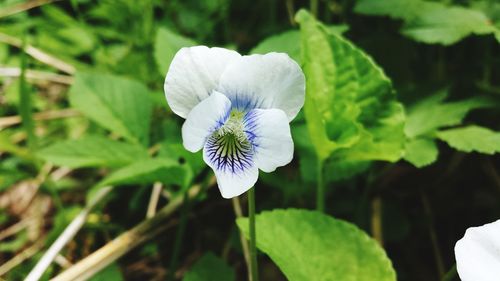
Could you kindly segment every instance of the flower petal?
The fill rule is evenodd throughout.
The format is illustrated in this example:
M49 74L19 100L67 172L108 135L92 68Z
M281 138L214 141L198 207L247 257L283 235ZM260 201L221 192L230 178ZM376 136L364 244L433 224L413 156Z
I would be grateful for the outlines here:
M234 51L221 48L209 48L205 46L194 46L196 47L183 48L178 51L171 63L165 80L164 89L167 101L173 112L182 117L186 118L189 112L200 102L209 96L219 83L219 78L229 63L240 57L238 53Z
M187 118L182 127L182 132L183 144L186 149L191 152L197 152L203 147L208 137L216 130L225 123L229 116L229 113L231 109L231 103L225 95L214 91L210 96L202 101L191 110L187 116Z
M478 227L474 227L467 229L465 236L456 243L455 248L455 253L457 265L457 270L462 281L494 281L499 280L500 272L500 220Z
M260 108L264 109L275 108L283 110L290 121L297 115L304 103L305 93L305 77L299 65L287 55L282 53L271 53L264 55L259 55L243 56L229 64L221 76L218 91L229 97L235 107L245 110L256 108Z
M245 127L245 131L254 148L254 161L257 167L263 171L268 173L273 171L278 167L283 166L291 162L294 150L294 146L287 117L285 113L279 109L255 109L248 112L244 119Z
M245 192L249 189L256 183L258 176L258 169L253 162L253 151L250 143L240 143L234 139L227 139L227 136L220 136L214 133L207 141L204 148L204 160L213 170L216 176L219 189L224 198L231 198L239 195Z
M230 172L226 172L213 169L217 179L217 184L223 198L229 199L240 195L247 191L254 186L257 181L258 177L258 168L254 166L239 174L234 174Z

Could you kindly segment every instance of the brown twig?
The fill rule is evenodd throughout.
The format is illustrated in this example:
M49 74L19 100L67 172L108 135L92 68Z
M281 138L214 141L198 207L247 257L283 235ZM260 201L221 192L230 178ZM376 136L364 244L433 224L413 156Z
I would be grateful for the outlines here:
M146 218L152 218L156 214L156 210L163 186L161 182L155 182L153 186L151 195L147 211Z
M0 18L12 15L40 6L54 2L60 0L30 0L32 1L28 1L21 3L15 4L1 10L0 11Z
M34 219L35 218L26 218L16 223L5 229L0 232L0 241L8 237L13 235L26 228Z
M50 120L57 119L72 117L81 116L80 112L76 110L72 109L64 109L60 110L55 110L35 113L32 118L36 121ZM21 116L18 115L5 117L0 118L0 129L8 127L19 124L22 122Z
M31 56L37 60L50 66L54 67L59 70L69 74L73 74L76 72L76 68L74 66L67 63L31 45L26 45L24 49L27 54ZM22 48L23 44L22 40L12 36L4 33L0 33L0 42L2 42L14 46L18 48Z
M39 80L52 82L61 84L68 85L72 84L73 80L72 76L37 70L27 69L26 72L26 78L29 80ZM0 76L5 77L19 77L21 74L21 69L16 67L0 67Z
M12 269L33 256L43 247L45 238L41 238L36 242L28 248L23 251L5 263L0 266L0 276L4 275Z
M169 216L179 208L182 203L182 196L177 196L152 218L144 221L138 225L122 234L79 262L51 280L52 281L63 281L76 280L80 281L87 280L104 268L142 243L154 237L165 230L169 226L164 222ZM201 191L201 186L197 185L189 189L189 197L194 198Z

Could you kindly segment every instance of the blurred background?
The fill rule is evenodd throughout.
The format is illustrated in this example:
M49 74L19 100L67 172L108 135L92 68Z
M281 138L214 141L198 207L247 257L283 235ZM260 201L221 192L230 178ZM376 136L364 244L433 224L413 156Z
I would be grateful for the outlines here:
M453 246L467 228L500 219L500 163L496 152L500 152L500 2L495 0L390 0L384 1L322 0L316 1L276 0L143 0L81 0L61 1L39 0L1 0L0 5L0 280L23 280L48 248L77 214L88 209L86 222L48 268L41 280L55 276L171 203L176 202L175 209L147 232L162 230L157 236L151 237L96 275L93 280L182 280L195 262L207 252L211 252L227 264L224 270L233 270L237 280L245 280L246 273L232 201L221 198L210 169L204 164L199 154L191 154L182 147L180 128L183 120L172 113L164 100L163 81L171 60L180 47L197 45L218 46L237 50L242 54L284 51L301 64L301 35L293 15L301 8L309 9L320 21L372 57L392 81L397 100L402 103L406 115L404 156L398 162L370 161L344 162L333 157L325 163L326 212L332 216L352 222L377 239L386 251L401 281L438 280L454 266ZM297 150L293 162L271 174L262 174L256 187L257 211L288 207L315 209L317 166L302 115L291 124ZM261 280L287 280L275 264L264 254L259 254ZM441 133L451 128L466 128L452 136ZM193 198L185 194L194 186L202 189ZM240 203L246 207L244 196Z

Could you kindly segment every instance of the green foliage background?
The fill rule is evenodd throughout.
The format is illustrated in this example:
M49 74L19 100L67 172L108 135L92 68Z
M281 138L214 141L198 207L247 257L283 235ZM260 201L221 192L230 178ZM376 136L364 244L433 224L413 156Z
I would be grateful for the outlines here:
M74 264L125 231L145 220L153 185L163 184L158 208L184 197L182 206L166 222L167 230L103 269L92 280L245 280L246 272L238 231L248 234L246 218L236 220L230 200L223 200L212 183L212 173L199 155L183 150L180 129L183 122L168 109L163 92L163 80L173 57L180 48L195 45L220 46L246 54L284 52L300 64L306 76L306 104L291 126L295 144L295 161L271 174L261 173L257 187L257 229L261 280L440 280L454 264L453 246L468 227L500 219L500 114L500 2L493 0L361 0L357 1L241 0L140 0L82 0L58 1L29 8L26 0L7 0L0 2L0 238L0 266L33 246L39 247L26 261L0 274L8 280L23 280L45 251L83 207L109 186L114 188L91 212L84 227L61 253ZM2 237L16 222L36 221L10 235ZM58 275L63 269L54 263L47 271L42 280ZM187 201L185 194L202 185L201 194ZM316 13L306 10L319 4Z

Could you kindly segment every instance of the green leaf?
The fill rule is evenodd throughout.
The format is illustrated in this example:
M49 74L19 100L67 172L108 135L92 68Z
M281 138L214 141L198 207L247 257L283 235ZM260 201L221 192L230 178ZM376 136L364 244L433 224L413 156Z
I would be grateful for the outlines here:
M396 281L396 276L391 264L384 251L377 243L357 227L349 223L335 219L319 212L294 209L263 212L256 217L257 247L268 255L278 266L290 281L330 280L355 281ZM237 224L241 231L248 237L248 218L237 219Z
M472 98L465 100L445 103L446 93L442 92L424 99L408 110L407 121L405 127L405 134L411 138L418 136L435 132L438 129L442 127L459 125L470 110L492 106L491 103L487 100L483 98Z
M358 0L354 9L354 11L361 14L383 16L388 16L392 18L410 20L418 16L421 11L423 5L421 0L386 0L382 1L376 0Z
M148 143L152 108L152 104L149 96L150 92L144 85L136 81L106 74L86 73L77 73L69 94L71 105L79 110L89 118L105 128L110 130L131 141L146 144Z
M430 44L438 43L445 45L451 45L470 35L474 34L479 35L492 33L496 32L494 27L483 13L473 10L460 7L448 7L444 6L433 8L424 13L420 13L418 17L404 25L401 31L403 34L418 41Z
M265 54L271 52L281 52L286 53L293 59L300 64L301 60L301 52L300 48L301 42L300 35L300 31L296 30L289 30L269 37L260 42L257 46L250 51L250 54ZM347 31L350 28L346 25L333 25L325 27L331 32L339 35Z
M297 13L296 19L300 23L302 46L301 44L303 69L306 76L306 99L304 109L311 140L320 161L324 161L333 153L339 153L338 157L351 161L385 160L390 161L396 161L401 158L403 152L404 136L403 132L404 114L402 105L396 101L391 82L380 68L374 63L372 59L345 39L333 33L327 27L316 21L306 10L302 10Z
M3 241L0 245L0 253L7 252L11 253L15 253L27 245L30 241L29 236L28 238L27 230L23 230L19 232L18 232L14 239L11 239L7 241Z
M402 19L405 23L402 28L401 32L405 35L417 41L432 44L437 43L445 45L449 45L455 43L472 34L498 34L499 30L485 14L479 11L459 6L449 6L443 3L419 0L359 0L355 7L355 11L362 14L383 16L386 15L396 19Z
M215 280L220 281L235 281L235 273L233 269L227 265L224 261L213 254L209 252L199 259L193 266L184 276L183 281L211 281Z
M71 168L92 167L120 167L134 162L140 159L148 158L148 153L146 149L140 145L121 142L98 136L87 136L77 140L65 140L51 145L39 151L38 156L47 161L59 166L63 166Z
M305 125L296 125L292 127L292 135L296 145L299 162L299 167L302 178L304 182L313 183L317 181L317 177L318 159L314 152L314 147L312 146L308 131ZM325 183L334 182L349 179L367 170L370 166L370 161L351 161L333 157L330 157L325 160L323 167L324 171L324 179ZM281 187L286 191L289 184Z
M185 187L189 183L192 176L189 169L175 161L164 159L147 159L145 160L139 160L132 164L118 170L112 173L99 183L98 186L117 185L152 184L156 182L160 182L166 185L175 184Z
M290 30L267 38L261 42L254 48L250 52L250 54L265 54L271 52L280 52L287 53L291 58L300 63L300 32L297 30Z
M500 152L500 132L496 132L480 126L471 125L466 127L446 130L437 132L437 138L438 138L446 142L452 147L458 150L466 152L470 152L474 151L486 154L494 154Z
M124 279L119 266L115 263L112 263L105 268L90 279L88 280L91 281L123 281Z
M406 145L405 149L405 154L404 159L412 164L418 168L420 168L431 164L436 161L439 153L438 149L434 140L421 138L417 138L409 141Z
M193 40L175 33L170 30L166 28L159 28L156 34L155 44L154 49L154 55L159 71L161 75L165 75L167 72L171 62L177 52L183 47L187 47L197 45L197 43Z
M159 157L176 161L181 164L185 162L191 169L195 178L199 173L200 173L207 167L203 159L202 152L194 153L187 151L181 143L174 142L170 141L164 141L161 146L158 156Z

